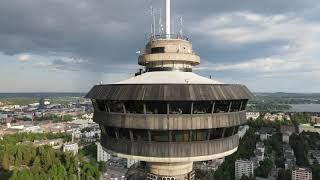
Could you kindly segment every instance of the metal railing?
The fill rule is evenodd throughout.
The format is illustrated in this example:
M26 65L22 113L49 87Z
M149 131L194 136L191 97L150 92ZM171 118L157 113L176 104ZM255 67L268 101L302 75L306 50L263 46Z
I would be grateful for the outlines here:
M183 40L190 41L190 40L187 36L179 34L162 34L158 35L151 35L149 39L151 42L151 40L164 39L168 39L169 36L170 38L171 39L179 39Z

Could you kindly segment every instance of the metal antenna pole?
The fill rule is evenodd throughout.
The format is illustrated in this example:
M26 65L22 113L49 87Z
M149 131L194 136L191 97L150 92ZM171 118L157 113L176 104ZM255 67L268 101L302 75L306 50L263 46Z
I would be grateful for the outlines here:
M172 38L170 37L171 35L171 0L166 0L166 38L168 39Z
M159 19L159 35L162 35L163 34L163 30L162 17L162 9L160 8L159 14L160 12Z

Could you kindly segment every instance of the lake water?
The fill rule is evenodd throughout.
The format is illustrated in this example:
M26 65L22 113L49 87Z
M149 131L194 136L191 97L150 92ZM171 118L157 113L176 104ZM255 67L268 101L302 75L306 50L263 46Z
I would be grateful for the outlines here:
M289 105L293 107L289 110L287 111L292 112L320 112L320 104L291 104Z

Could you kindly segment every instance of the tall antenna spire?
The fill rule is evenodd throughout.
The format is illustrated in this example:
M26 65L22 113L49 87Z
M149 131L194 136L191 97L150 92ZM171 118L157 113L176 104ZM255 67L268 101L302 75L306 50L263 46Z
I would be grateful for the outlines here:
M155 23L155 15L154 11L153 6L150 6L150 9L152 18L151 31L151 35L154 36L155 36L155 30L156 32L155 28L156 30Z
M159 14L160 12L159 19L159 35L162 35L164 31L164 28L162 22L162 9L160 8Z
M171 33L171 0L166 0L166 38L169 39L170 39Z

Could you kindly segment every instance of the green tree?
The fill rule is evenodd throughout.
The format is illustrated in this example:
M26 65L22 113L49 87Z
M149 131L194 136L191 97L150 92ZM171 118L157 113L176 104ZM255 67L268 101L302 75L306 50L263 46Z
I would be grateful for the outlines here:
M10 157L9 153L5 152L3 156L2 163L2 168L6 170L9 170L10 166L11 166Z
M255 170L255 175L261 177L267 178L272 169L273 165L273 162L271 160L267 159L263 160L265 161L260 162L260 166Z
M32 171L37 173L41 171L41 164L39 156L36 156L36 157L32 165Z

